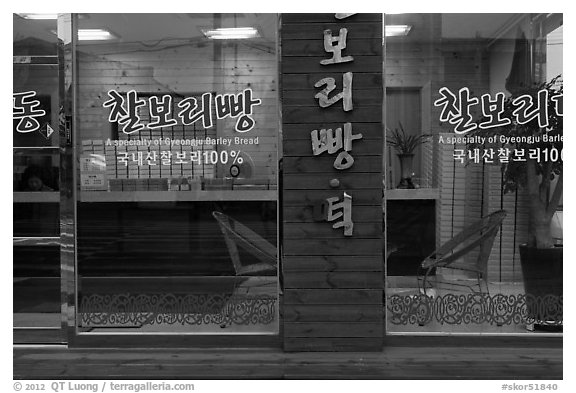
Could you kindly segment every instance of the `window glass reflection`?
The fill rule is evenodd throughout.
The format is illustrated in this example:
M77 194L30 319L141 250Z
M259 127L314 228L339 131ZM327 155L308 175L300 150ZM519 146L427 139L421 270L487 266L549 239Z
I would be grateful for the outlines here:
M58 123L59 104L56 23L55 16L44 20L30 19L19 14L13 14L13 209L13 234L14 238L13 259L13 325L18 333L13 340L37 340L39 334L32 329L41 328L42 341L62 341L57 332L61 325L60 252L58 241L60 235Z
M386 119L388 142L386 165L387 275L387 329L392 332L472 333L524 333L562 330L562 258L561 254L562 174L562 108L555 103L562 101L562 15L462 14L386 14L386 25L405 25L404 34L386 37ZM527 181L540 181L525 170L532 164L547 180L537 186L547 190L548 199L544 204L550 217L557 217L550 225L555 236L534 237L534 205L526 191ZM526 261L526 254L538 255L543 247L559 253L559 257L546 257L538 262ZM548 111L514 109L522 102L531 102ZM418 141L409 152L397 147L410 139ZM540 244L540 249L524 252L523 243ZM531 136L525 140L512 142L501 137ZM548 223L538 231L548 233ZM542 124L547 124L546 133L541 132ZM551 139L537 139L544 134Z
M79 330L93 332L178 332L196 334L276 334L278 329L277 184L277 147L278 129L277 106L276 16L244 14L91 14L79 21L79 30L100 29L110 33L101 39L79 36L77 57L79 62L79 117L77 147L79 161L78 246L78 280L80 284L78 319ZM243 38L217 40L209 37L225 29L247 28L252 26L259 32ZM140 311L130 315L123 310L134 304Z

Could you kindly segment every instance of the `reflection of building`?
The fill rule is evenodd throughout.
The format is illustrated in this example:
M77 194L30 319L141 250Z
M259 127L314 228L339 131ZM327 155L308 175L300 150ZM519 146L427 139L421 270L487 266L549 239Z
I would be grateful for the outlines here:
M503 92L510 74L518 31L525 32L533 59L528 75L539 81L559 66L546 38L562 25L562 16L435 14L358 15L339 20L330 15L254 15L92 14L59 25L61 38L79 29L78 39L57 43L49 31L55 21L31 21L14 15L14 93L33 89L49 109L42 121L61 131L48 138L38 133L14 134L14 177L30 162L60 167L60 193L14 193L15 210L29 212L14 216L14 297L15 342L53 341L77 345L98 345L104 338L114 345L128 337L138 343L154 338L175 345L195 345L210 336L234 343L281 343L286 350L378 350L387 335L478 333L529 335L527 318L518 245L526 241L529 209L524 194L503 194L500 165L481 162L463 165L454 156L464 145L439 142L439 137L454 137L454 124L439 121L442 109L435 104L443 87L456 92L466 87L474 97ZM489 290L480 301L469 292L436 292L436 304L418 303L417 270L425 256L470 224L501 208L508 213L489 253L486 282ZM389 129L402 124L408 137L431 133L431 140L414 149L413 189L395 189L401 173L394 149L385 146L384 120ZM324 201L352 200L343 227L325 223ZM256 26L242 39L209 39L204 30ZM83 39L84 29L108 28L111 40ZM322 97L324 109L315 98L326 78L334 78L336 90ZM383 25L409 25L407 35L383 37ZM212 213L218 212L241 225L222 231ZM317 144L327 152L312 154L309 132L319 128ZM498 317L493 310L503 305L497 296L516 300ZM332 29L332 52L325 50L323 30ZM348 85L354 108L337 100ZM355 138L337 146L337 127ZM52 206L53 218L36 215L39 206ZM422 324L414 316L427 311L433 323ZM468 275L446 274L450 281L469 281ZM337 157L346 157L345 166L342 171L333 165ZM463 258L471 261L480 251L474 250ZM450 303L454 294L465 296L462 301ZM477 106L470 114L475 118L483 115ZM335 146L324 146L328 134ZM554 317L561 321L561 304ZM454 306L458 315L445 315ZM319 63L333 56L335 63ZM256 269L266 262L272 269ZM346 25L347 35L336 31ZM218 30L231 35L239 30Z

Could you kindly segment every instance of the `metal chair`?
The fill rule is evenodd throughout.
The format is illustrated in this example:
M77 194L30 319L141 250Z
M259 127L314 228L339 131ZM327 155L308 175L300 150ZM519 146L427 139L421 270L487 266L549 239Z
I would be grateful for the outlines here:
M446 288L455 289L460 287L467 288L475 293L489 294L487 279L488 262L494 240L506 215L505 210L499 210L468 226L455 236L427 257L420 265L417 273L419 290L421 294L433 293L432 288ZM475 276L475 283L467 282L473 280L468 279L457 281L443 281L434 276L439 268L443 269L465 272ZM462 261L463 257L475 249L479 249L478 256L471 261ZM435 286L430 282L434 280Z
M219 211L213 211L212 215L216 219L223 234L235 271L237 277L242 277L235 281L233 290L232 303L225 308L232 310L238 307L237 302L243 303L247 300L237 296L237 292L245 285L244 290L247 292L261 289L265 290L252 295L252 299L262 297L267 301L270 296L270 284L273 284L273 291L276 291L277 280L270 281L251 283L250 280L260 280L265 278L253 277L261 275L275 275L278 269L278 265L277 248L265 239L241 223ZM243 248L260 262L247 264L242 262L239 247ZM226 321L219 326L226 329L232 322ZM281 284L278 292L282 294Z
M218 211L214 211L212 214L217 221L224 236L225 241L237 276L245 276L256 275L260 273L272 272L276 272L278 267L277 248L259 235L244 225L232 218ZM242 248L258 259L260 262L248 264L244 264L241 259L238 246Z

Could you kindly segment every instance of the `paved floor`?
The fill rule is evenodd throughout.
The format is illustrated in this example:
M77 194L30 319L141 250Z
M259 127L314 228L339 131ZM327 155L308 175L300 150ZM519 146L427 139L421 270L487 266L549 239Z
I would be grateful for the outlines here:
M30 347L14 346L14 379L235 379L465 379L563 379L562 344L549 346L462 346L388 346L382 352L362 353L284 353L279 349L101 349L69 349L63 346Z

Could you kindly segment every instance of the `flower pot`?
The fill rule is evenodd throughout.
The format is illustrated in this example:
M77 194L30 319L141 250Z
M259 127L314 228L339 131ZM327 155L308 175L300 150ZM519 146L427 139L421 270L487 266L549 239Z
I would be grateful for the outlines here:
M542 249L521 245L519 246L526 298L528 317L538 327L554 326L562 326L563 280L563 249L561 246Z
M405 153L403 154L397 154L400 161L400 166L401 178L400 182L396 188L403 189L414 189L415 187L412 182L413 164L414 153Z

